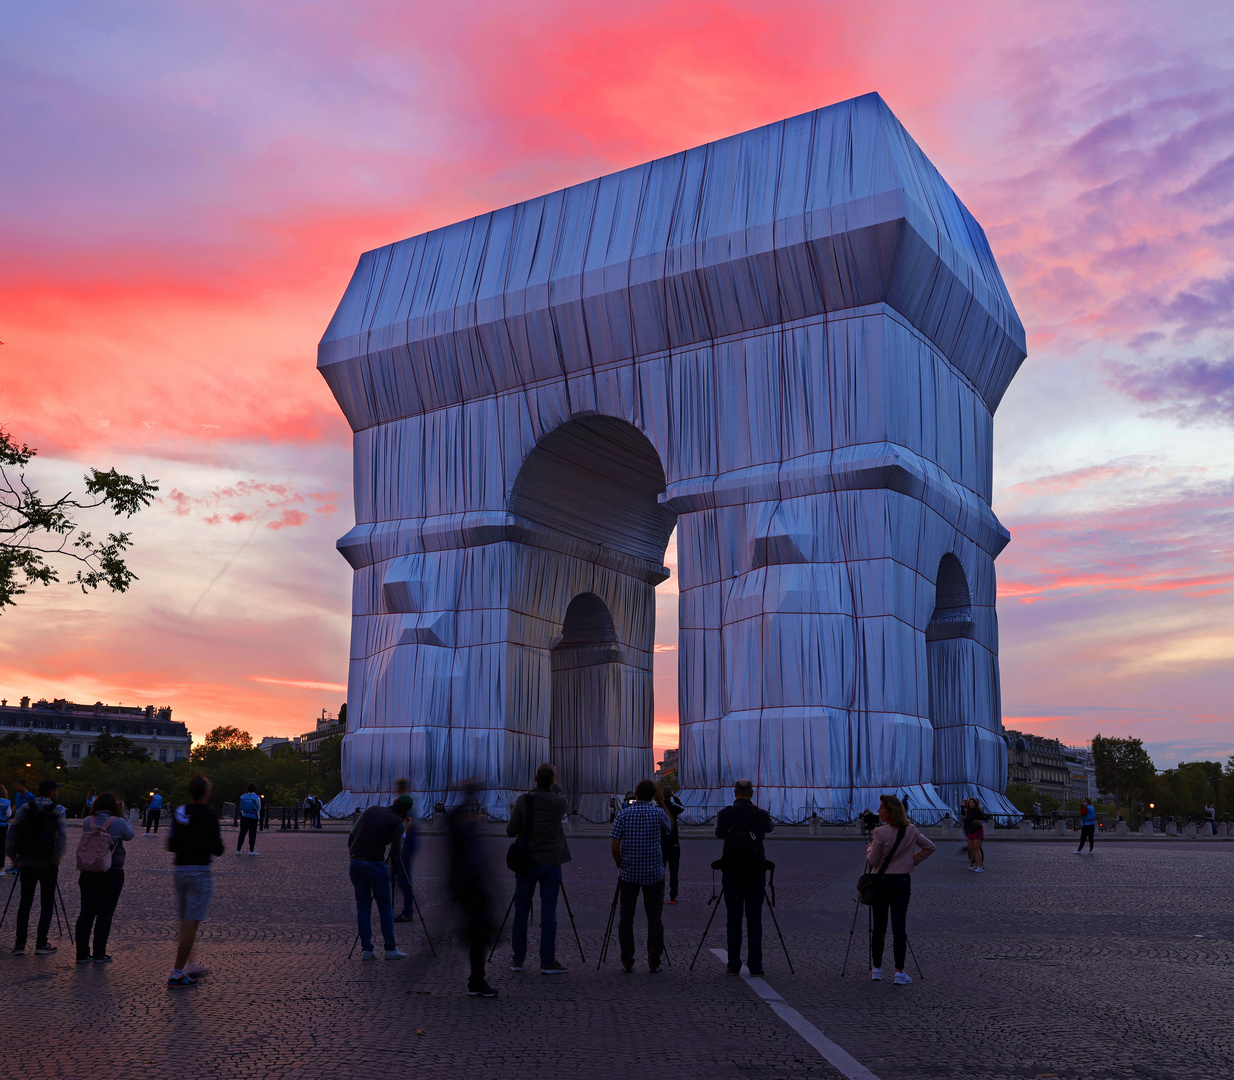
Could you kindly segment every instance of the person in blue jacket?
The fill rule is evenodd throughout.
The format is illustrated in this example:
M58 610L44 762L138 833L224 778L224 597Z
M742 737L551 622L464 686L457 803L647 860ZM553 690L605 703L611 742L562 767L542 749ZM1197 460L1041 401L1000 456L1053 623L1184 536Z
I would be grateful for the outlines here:
M153 829L153 834L157 834L160 822L163 799L157 788L154 788L147 806L146 815L146 830L145 835L150 836Z
M236 856L241 855L244 840L247 833L249 840L249 855L254 856L258 854L255 847L261 811L261 802L254 783L250 783L245 793L241 795L239 802L240 826L236 849Z
M1094 838L1096 829L1097 819L1095 808L1090 800L1086 798L1082 801L1081 832L1079 846L1074 853L1081 854L1086 839L1089 845L1089 854L1093 853Z

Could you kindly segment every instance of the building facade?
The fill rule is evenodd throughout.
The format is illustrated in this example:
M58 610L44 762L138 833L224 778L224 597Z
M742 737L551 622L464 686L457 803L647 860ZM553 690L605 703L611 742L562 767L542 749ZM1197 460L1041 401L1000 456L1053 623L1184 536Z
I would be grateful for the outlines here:
M1059 740L1049 739L1013 730L1005 730L1004 736L1008 749L1008 785L1028 785L1039 793L1056 799L1061 806L1071 799L1072 767Z
M1069 800L1081 800L1087 797L1095 802L1097 798L1097 786L1095 776L1095 762L1090 746L1064 746L1063 753L1069 769Z
M70 768L74 768L93 753L94 745L101 734L121 736L147 751L151 760L169 763L189 757L191 748L191 734L182 722L172 721L170 707L111 706L98 702L91 704L72 703L62 699L32 701L24 696L17 707L8 705L7 700L0 702L0 735L53 735L59 739L62 755Z

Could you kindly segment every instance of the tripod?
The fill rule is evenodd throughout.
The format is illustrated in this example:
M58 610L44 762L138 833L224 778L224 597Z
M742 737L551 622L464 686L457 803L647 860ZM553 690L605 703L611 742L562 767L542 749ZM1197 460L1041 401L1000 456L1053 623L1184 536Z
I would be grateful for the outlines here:
M604 937L600 957L597 964L597 971L607 958L609 942L610 942L620 896L621 880L619 876L614 893L613 901L611 906ZM670 968L672 964L666 945L662 944L662 953L665 961Z
M840 977L845 977L858 913L861 906L860 896L855 904L854 914L844 960ZM867 955L872 959L872 930L873 916L872 905L868 905L867 910L867 930L868 940ZM910 940L906 935L905 942L909 952L918 971L918 978L925 980Z
M54 890L52 899L59 937L63 937L67 928L70 945L75 945L71 923L69 922L67 910L64 905L62 892L57 880ZM12 899L21 875L13 875L13 880L3 913L0 917L0 929L4 925ZM64 919L62 924L61 917L61 910L64 910Z
M770 871L770 879L764 887L764 899L766 903L790 970L790 974L795 974L789 953L775 913L776 899L774 883L774 875L775 867L773 863L768 862L767 866ZM707 904L714 907L706 925L703 936L697 948L690 966L692 970L709 932L710 927L719 908L719 901L721 897L716 895L715 889L714 866L713 869L713 893Z
M561 895L566 907L580 955L581 962L586 962L580 938L569 901L564 882L560 886ZM493 943L488 959L491 961L514 905L517 891L516 885L516 893L512 895ZM528 915L528 922L531 922L531 907L529 904Z

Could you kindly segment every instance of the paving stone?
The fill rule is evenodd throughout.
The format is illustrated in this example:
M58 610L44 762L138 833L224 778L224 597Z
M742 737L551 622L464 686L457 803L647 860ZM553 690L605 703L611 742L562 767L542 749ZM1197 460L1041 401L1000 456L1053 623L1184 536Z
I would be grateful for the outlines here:
M558 978L508 971L508 926L489 973L502 996L493 1000L467 998L465 953L444 891L442 839L428 836L416 868L417 893L439 956L431 957L418 923L395 926L408 961L366 963L346 957L356 935L343 834L263 833L260 859L225 857L219 861L216 896L195 957L212 969L199 987L175 991L165 988L176 932L169 857L161 841L133 841L111 943L113 965L76 967L66 936L54 957L11 957L12 909L0 940L0 1025L13 1049L39 1048L37 1077L155 1077L197 1069L218 1078L306 1077L333 1080L381 1075L512 1077L544 1076L623 1077L668 1069L677 1077L833 1079L840 1075L704 948L692 973L687 968L706 922L716 841L684 840L681 904L664 909L671 965L658 976L621 974L614 942L604 969L595 968L616 880L604 839L573 838L564 880L589 962L581 965L563 904L559 909L558 953L570 972ZM1094 1080L1196 1080L1228 1075L1234 1037L1215 1017L1234 988L1233 845L1099 844L1095 855L1075 856L1059 843L989 844L985 875L970 874L954 840L917 870L908 929L924 977L907 989L869 982L864 953L865 911L859 914L848 975L838 976L854 912L852 884L861 868L861 843L768 843L777 865L777 913L797 974L790 975L771 921L765 920L766 979L796 1010L880 1077ZM491 845L502 911L512 886L500 860L506 841L493 836ZM77 911L76 872L64 870L60 884L72 917ZM723 911L712 925L707 947L724 946ZM111 1037L98 1038L98 1016L110 1016ZM537 956L535 918L530 954Z

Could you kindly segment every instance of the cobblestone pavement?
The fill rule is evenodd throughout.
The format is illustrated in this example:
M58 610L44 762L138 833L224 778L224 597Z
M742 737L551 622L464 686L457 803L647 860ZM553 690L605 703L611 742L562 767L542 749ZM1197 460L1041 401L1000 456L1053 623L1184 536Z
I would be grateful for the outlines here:
M682 903L664 912L672 966L651 977L643 964L623 976L614 950L602 971L595 967L615 881L605 839L574 839L565 881L589 962L580 964L563 906L557 950L571 970L560 978L508 971L508 944L500 945L489 975L502 994L492 1001L465 996L466 963L443 892L441 838L428 837L416 868L417 888L439 957L431 957L418 924L396 927L408 961L367 963L347 955L356 931L343 835L267 832L260 839L261 856L219 859L216 897L196 955L212 969L199 987L172 991L163 986L175 948L170 859L161 840L134 840L110 948L115 964L77 967L65 936L54 957L10 956L13 911L0 936L0 1031L24 1078L107 1076L123 1079L189 1074L219 1078L437 1076L492 1078L645 1076L666 1067L676 1077L834 1080L840 1073L704 948L692 973L687 967L708 915L715 841L684 841ZM953 1077L1082 1080L1184 1080L1230 1076L1234 1042L1227 1016L1234 985L1233 844L1099 845L1095 855L1073 856L1069 846L1045 843L989 844L986 875L969 874L958 842L947 842L915 875L908 931L924 976L909 988L868 981L862 909L847 978L838 977L854 910L852 884L863 860L860 843L768 842L769 857L778 862L778 916L797 974L791 975L769 919L765 936L766 981L797 1011L882 1080ZM76 872L65 869L60 882L71 917L77 913ZM722 911L711 928L708 946L724 946ZM509 897L509 874L499 868L499 896ZM491 840L496 868L506 842Z

